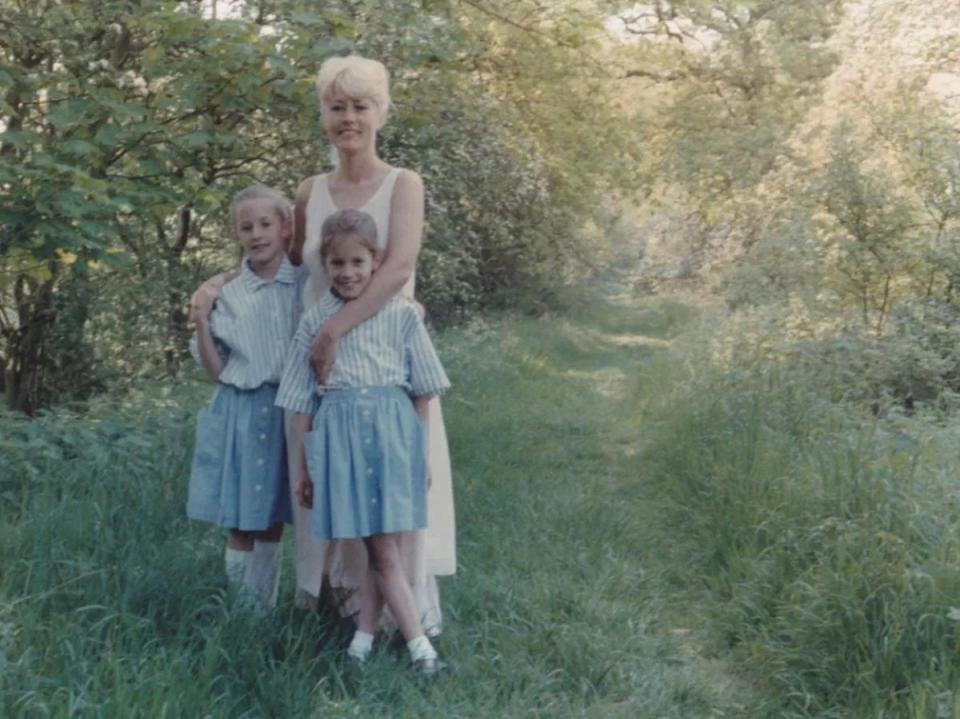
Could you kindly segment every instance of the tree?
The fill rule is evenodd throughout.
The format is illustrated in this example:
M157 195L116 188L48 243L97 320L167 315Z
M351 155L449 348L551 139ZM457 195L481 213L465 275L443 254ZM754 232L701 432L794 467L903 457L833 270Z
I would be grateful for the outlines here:
M141 318L162 328L165 364L173 372L184 340L185 321L181 267L189 241L200 236L211 212L220 210L230 180L262 174L263 167L279 168L280 155L296 142L297 132L275 132L275 117L285 117L284 108L300 108L305 89L289 63L277 54L273 41L250 22L206 20L185 4L163 0L102 2L92 7L74 2L8 3L0 69L7 128L0 137L0 181L5 182L0 239L4 383L8 406L30 413L49 399L56 388L43 388L44 373L55 362L45 341L57 319L55 296L66 276L109 278L123 282L130 271L137 271L151 295L134 304Z

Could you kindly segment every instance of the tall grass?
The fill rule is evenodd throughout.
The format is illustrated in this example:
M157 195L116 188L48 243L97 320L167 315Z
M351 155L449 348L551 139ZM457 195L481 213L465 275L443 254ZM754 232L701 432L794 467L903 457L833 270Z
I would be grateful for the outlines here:
M637 311L600 305L554 320L518 317L490 320L443 336L439 346L456 388L444 401L456 476L459 572L440 586L448 624L438 644L455 669L451 676L419 683L399 656L382 650L366 670L355 672L342 659L343 628L327 618L293 609L290 566L285 573L279 611L260 619L243 613L226 591L221 569L223 535L184 518L185 482L190 459L194 412L209 392L208 386L190 383L44 416L31 423L0 415L0 553L0 715L15 717L120 716L167 717L705 717L742 699L722 681L722 669L689 655L689 638L671 631L671 608L649 505L623 502L639 490L630 450L636 443L629 419L635 408L626 398L638 369L665 351L664 343L687 314L682 307L664 304ZM615 333L649 335L649 341L624 346Z
M448 624L438 644L456 670L435 682L417 682L399 655L383 648L365 672L352 671L341 658L346 628L330 618L294 610L288 565L278 612L264 618L246 615L225 590L220 531L185 520L183 509L195 411L210 389L193 382L49 414L31 422L0 414L0 716L611 717L960 717L960 631L958 423L947 415L875 416L843 401L843 387L817 368L769 359L719 321L698 324L688 306L657 300L627 303L574 302L563 316L493 318L445 334L438 344L455 386L444 405L456 477L459 572L440 585Z
M833 399L844 394L818 373L779 361L762 359L747 346L721 362L710 350L713 337L704 331L676 350L688 360L681 373L676 362L650 371L640 392L643 396L656 387L674 387L645 412L647 432L643 463L659 490L672 501L672 517L691 543L692 585L699 587L709 607L709 625L744 664L769 697L765 712L781 717L960 717L955 691L960 687L960 610L960 536L958 488L960 429L954 419L926 416L878 418Z

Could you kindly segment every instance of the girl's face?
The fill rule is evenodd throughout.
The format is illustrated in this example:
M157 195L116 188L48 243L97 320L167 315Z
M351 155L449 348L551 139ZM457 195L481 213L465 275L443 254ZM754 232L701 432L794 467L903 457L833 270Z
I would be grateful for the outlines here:
M289 235L289 224L278 213L274 200L267 198L253 198L240 203L235 210L236 235L245 255L249 258L251 266L254 271L268 269L279 265L286 250L286 246Z
M373 273L379 267L380 261L356 236L346 235L334 238L327 248L323 260L323 265L331 286L341 298L348 301L359 297L369 282Z
M330 141L338 151L354 152L374 146L377 131L383 125L383 117L379 107L369 98L350 97L337 90L333 90L322 101L322 117L325 130Z

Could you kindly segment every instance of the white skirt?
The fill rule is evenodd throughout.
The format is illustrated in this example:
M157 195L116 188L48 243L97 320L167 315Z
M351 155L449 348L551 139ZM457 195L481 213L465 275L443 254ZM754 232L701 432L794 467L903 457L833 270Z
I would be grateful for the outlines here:
M427 529L402 534L401 552L405 573L411 585L425 632L432 637L442 630L442 616L435 577L455 574L456 568L455 523L451 470L446 434L439 399L433 398L429 404L429 429L428 462L432 479L427 498ZM296 543L297 603L302 606L315 606L325 578L338 601L341 613L345 616L354 615L359 607L354 593L368 570L367 552L362 540L354 539L324 541L316 539L311 532L311 510L304 508L292 497ZM299 476L299 453L304 438L293 429L290 412L285 412L290 484L292 494ZM386 627L394 624L386 609L382 623Z

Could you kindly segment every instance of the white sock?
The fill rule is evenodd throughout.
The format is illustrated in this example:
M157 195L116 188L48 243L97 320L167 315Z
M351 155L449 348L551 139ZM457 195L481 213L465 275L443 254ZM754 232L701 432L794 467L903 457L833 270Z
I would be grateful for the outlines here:
M364 662L369 656L372 650L374 636L375 635L357 630L354 634L347 651L348 655L353 658Z
M243 583L251 552L232 548L227 546L224 557L225 567L225 571L229 584L235 588L239 588Z
M432 659L437 657L437 653L426 635L420 635L407 643L407 647L412 661L417 661L421 659Z
M253 550L244 577L244 583L254 595L261 609L272 608L276 606L279 581L281 557L280 543L255 540Z

